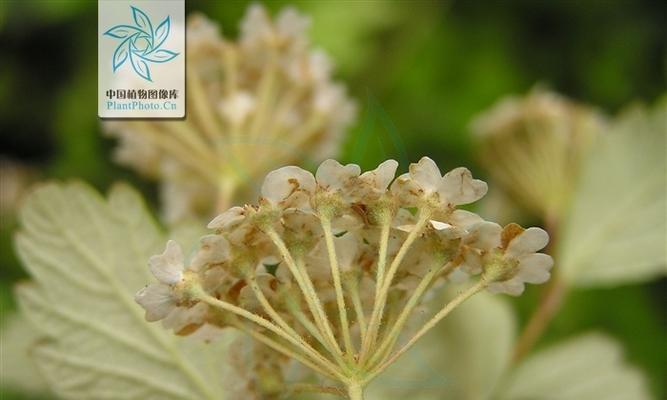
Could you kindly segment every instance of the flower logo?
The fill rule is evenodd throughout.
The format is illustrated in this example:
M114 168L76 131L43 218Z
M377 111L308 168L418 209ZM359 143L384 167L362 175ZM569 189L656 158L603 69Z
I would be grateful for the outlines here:
M114 26L102 34L121 40L113 55L112 61L113 73L129 60L135 72L144 79L152 82L151 73L149 67L149 63L165 63L175 58L179 53L161 48L170 33L170 19L168 15L154 30L150 19L146 13L136 7L131 6L135 26L123 24Z

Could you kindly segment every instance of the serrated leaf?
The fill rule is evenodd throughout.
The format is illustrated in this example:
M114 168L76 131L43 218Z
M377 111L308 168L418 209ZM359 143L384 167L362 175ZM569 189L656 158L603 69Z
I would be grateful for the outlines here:
M583 171L570 213L564 225L561 244L557 257L563 277L572 286L606 286L645 281L667 273L666 174L667 101L663 101L651 111L637 108L622 115L596 145Z
M425 400L453 399L462 400L477 400L487 398L494 388L509 361L516 328L513 313L508 304L499 297L484 292L476 295L461 306L443 321L428 335L369 386L366 397L370 400L400 399ZM435 302L441 306L457 291L449 290Z
M613 339L601 334L591 333L574 338L537 353L523 362L512 372L498 398L504 400L546 399L555 400L589 400L593 399L616 400L643 400L651 398L644 378L638 370L624 362L621 348Z
M215 343L207 344L177 337L157 324L144 322L143 311L133 300L134 293L150 281L146 261L150 255L160 253L165 239L145 208L136 192L124 185L114 186L107 201L87 186L80 183L44 185L29 195L20 213L22 227L15 240L19 256L34 279L33 283L21 286L18 291L21 309L47 339L36 347L34 353L40 369L45 375L52 389L61 397L67 399L209 399L240 398L228 394L224 387L229 380L242 381L228 362L226 348L237 335L230 331Z

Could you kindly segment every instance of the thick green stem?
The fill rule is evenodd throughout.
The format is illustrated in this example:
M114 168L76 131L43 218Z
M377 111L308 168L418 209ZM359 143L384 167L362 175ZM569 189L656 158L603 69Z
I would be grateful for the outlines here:
M348 386L348 396L350 400L363 400L363 388L360 384L355 382L356 383L350 383Z

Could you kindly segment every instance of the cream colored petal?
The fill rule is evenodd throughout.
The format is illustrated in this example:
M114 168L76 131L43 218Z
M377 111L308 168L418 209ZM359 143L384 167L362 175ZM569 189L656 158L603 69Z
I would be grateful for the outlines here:
M509 244L506 251L506 256L513 258L517 258L523 255L534 253L544 248L548 244L549 236L547 232L540 228L532 227L527 229L512 239Z
M438 230L442 230L449 229L453 228L453 226L447 223L435 220L430 220L429 222L434 229Z
M222 336L224 332L224 329L212 324L206 323L201 326L201 327L187 337L196 340L200 340L208 343L214 341Z
M461 228L452 225L447 223L435 220L430 220L429 223L437 232L442 237L448 239L453 239L461 237L467 232Z
M200 247L193 258L190 264L192 269L197 270L208 264L218 264L224 262L229 258L230 246L226 239L220 235L206 235L200 239Z
M231 208L215 217L207 226L210 229L227 229L239 223L245 219L245 208L237 206Z
M153 322L164 318L177 307L173 299L171 289L169 286L162 284L150 284L139 291L135 296L135 301L145 309L145 317L148 322Z
M244 17L241 23L241 42L247 45L256 45L257 41L265 40L272 35L272 31L273 29L271 21L265 9L262 5L255 3L248 8Z
M457 209L451 214L449 218L449 222L453 225L458 226L462 228L467 230L473 225L484 221L480 216L472 212L464 210Z
M419 202L420 197L423 193L423 189L418 185L416 181L411 178L409 173L401 175L395 179L390 188L391 193L397 198L402 206L416 206Z
M460 269L469 274L478 274L482 272L483 266L483 261L481 256L475 249L471 249L463 253L464 262L459 269Z
M174 284L181 280L184 268L183 259L183 254L180 246L174 240L168 240L165 251L160 255L155 255L149 258L149 266L151 271L159 282L169 285Z
M460 267L459 268L455 268L449 275L447 278L449 282L453 283L454 284L460 284L465 282L469 280L471 274L466 272L465 270ZM481 267L480 270L481 272Z
M191 324L202 324L208 311L208 304L200 302L192 307L177 307L163 319L162 323L163 327L177 331L178 331Z
M439 168L433 160L428 157L422 157L418 163L411 164L409 168L411 178L425 191L428 193L432 193L438 191L442 177Z
M283 36L289 38L298 38L304 36L311 23L310 18L301 14L293 7L287 6L278 15L275 22L276 30Z
M524 283L516 279L512 279L507 281L501 282L494 282L488 285L487 290L492 293L501 293L508 294L514 296L518 296L522 294L525 288Z
M380 191L385 191L393 180L398 166L398 162L392 159L382 162L375 170L364 172L360 177L363 181Z
M546 282L550 276L550 270L553 265L553 261L552 257L546 254L538 253L534 253L519 258L519 271L517 274L516 278L528 283L539 284Z
M344 166L337 161L332 159L328 159L321 163L316 173L316 180L319 186L326 189L337 190L341 189L353 178L359 176L360 172L360 167L355 164L349 164Z
M298 191L312 193L316 187L315 179L311 173L305 170L295 166L286 166L271 172L267 175L261 189L262 196L273 204L277 204L286 199L292 194Z
M356 257L357 257L360 239L352 232L348 232L340 237L334 237L335 248L338 262L341 270L346 271L352 270L355 266Z
M478 200L485 195L488 189L487 184L483 181L472 178L472 174L467 168L459 167L449 172L441 179L440 184L437 190L440 196L441 200L453 205L458 205L471 203Z
M496 223L485 221L476 224L469 228L469 233L466 239L466 243L470 246L486 251L488 251L501 245L501 237L502 227Z

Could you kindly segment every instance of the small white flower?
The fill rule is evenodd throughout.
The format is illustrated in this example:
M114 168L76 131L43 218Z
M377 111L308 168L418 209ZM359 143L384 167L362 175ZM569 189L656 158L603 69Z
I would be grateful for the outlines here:
M395 174L398 166L398 162L392 159L383 162L374 170L365 172L361 174L360 179L363 184L376 191L384 193L387 189L395 177Z
M223 116L234 126L240 126L255 109L255 99L251 94L246 91L238 91L229 97L223 99L220 104L220 110Z
M160 283L167 285L172 285L177 283L183 278L184 264L183 254L179 244L172 240L168 240L165 251L160 255L152 256L149 260L149 266L151 271Z
M206 265L222 263L228 259L230 250L228 241L219 235L207 235L202 237L199 249L190 262L190 268L196 271L206 266Z
M308 196L315 191L316 183L315 179L311 173L301 168L294 166L286 166L271 172L267 175L261 189L262 198L274 206L279 206L284 209L292 208L306 208L308 203L307 200Z
M439 207L443 209L473 202L484 196L488 190L485 182L473 178L469 170L463 167L455 169L442 176L439 169L433 160L424 156L419 162L410 165L409 172L398 177L392 186L392 190L410 205L417 206L422 200L435 199Z
M147 321L152 322L160 320L166 317L177 308L177 304L173 296L171 287L167 285L159 283L153 283L140 290L135 296L135 301L145 309L145 317Z
M494 249L499 248L501 244L501 237L502 227L498 224L486 221L482 221L468 228L468 234L463 240L464 249L463 254L464 263L461 268L465 272L471 274L477 274L483 271L484 260L484 256L490 253Z
M360 167L355 164L342 165L337 160L329 159L321 163L316 172L315 178L319 187L325 190L332 191L339 191L350 186L350 181L359 176L361 172Z
M503 249L503 264L509 273L499 273L502 277L489 283L488 290L493 293L505 293L516 296L524 292L524 283L540 284L546 282L550 276L550 270L553 265L553 260L548 254L536 253L547 245L549 238L547 232L539 228L533 227L524 230L515 224L510 224L500 232L496 231L484 239L486 245L500 244Z
M135 301L145 309L146 313L146 319L149 321L154 321L162 319L166 317L177 308L177 303L173 291L173 285L181 281L183 277L184 265L183 254L179 245L175 241L169 240L165 250L162 254L153 256L149 260L149 266L151 271L159 282L151 284L140 290L135 296Z

